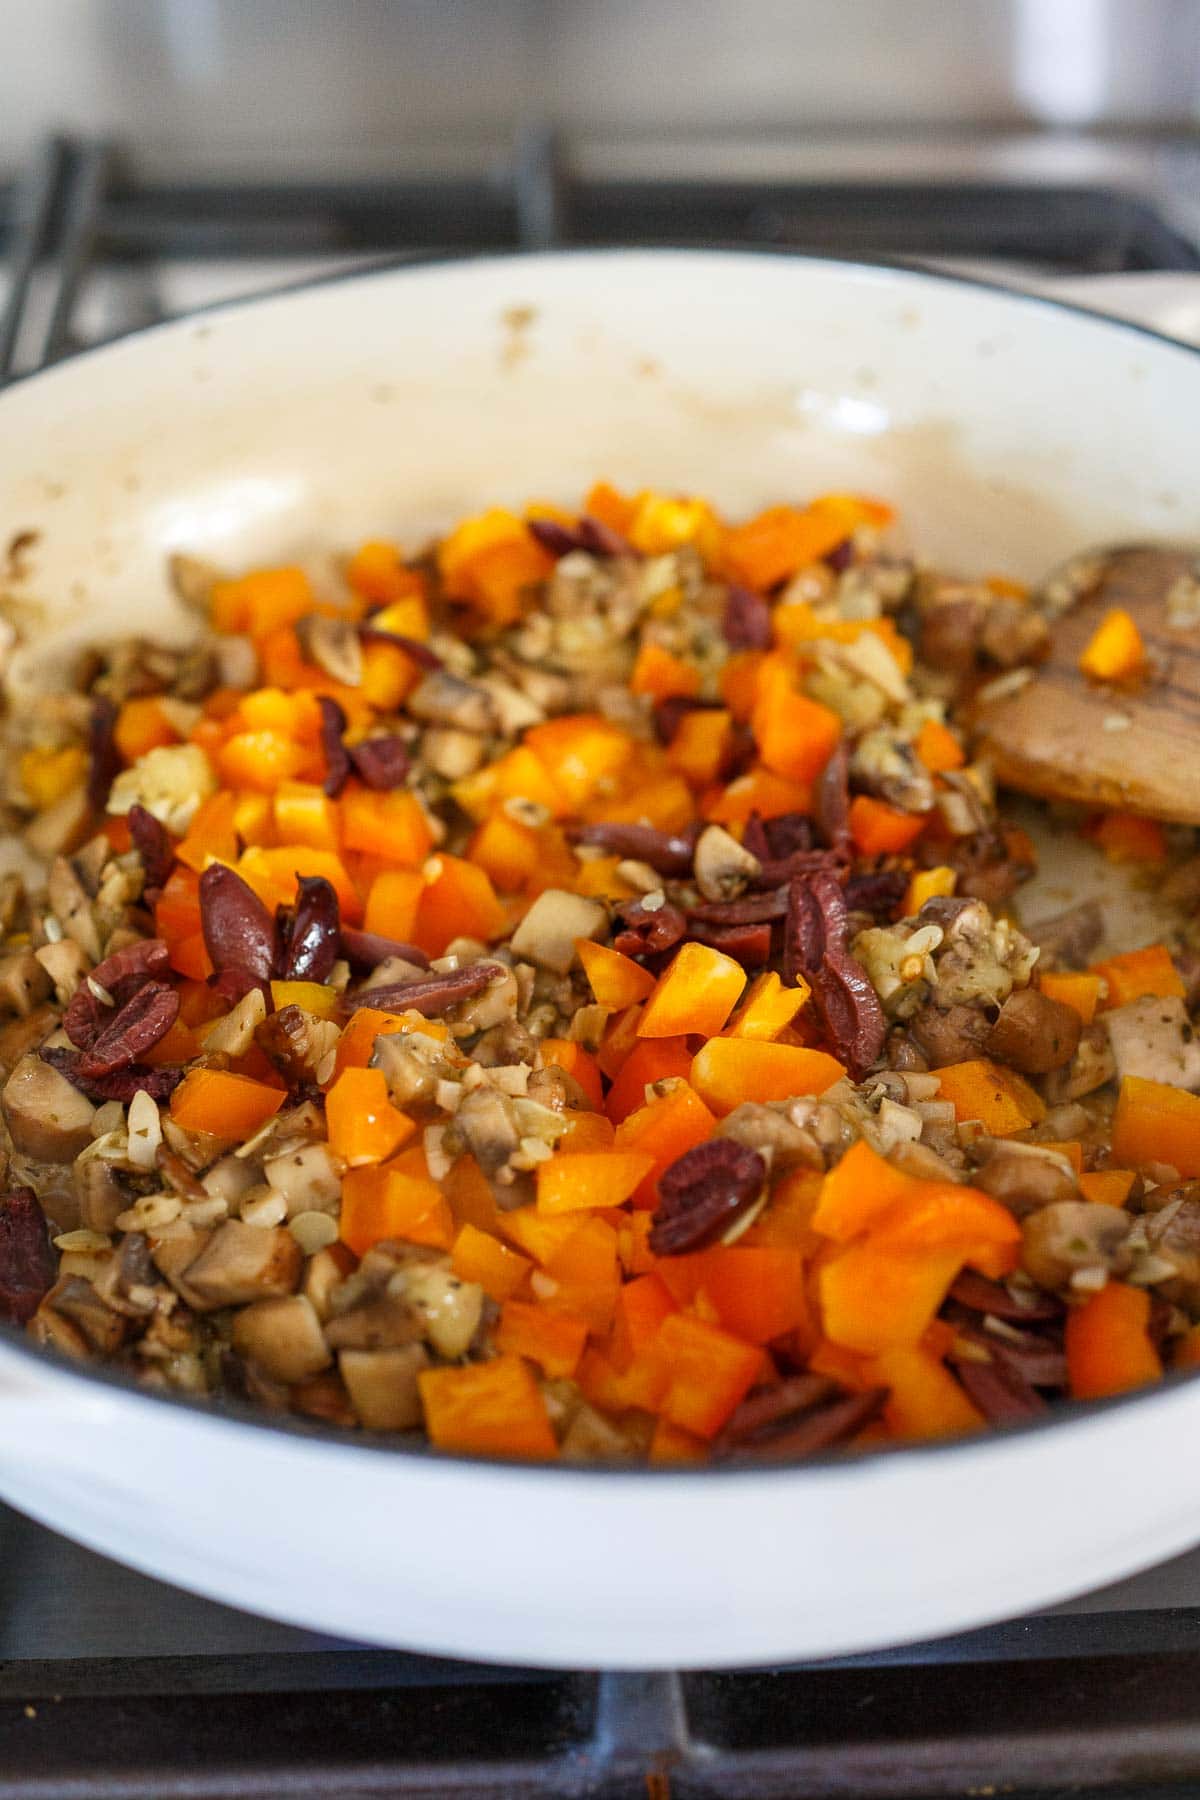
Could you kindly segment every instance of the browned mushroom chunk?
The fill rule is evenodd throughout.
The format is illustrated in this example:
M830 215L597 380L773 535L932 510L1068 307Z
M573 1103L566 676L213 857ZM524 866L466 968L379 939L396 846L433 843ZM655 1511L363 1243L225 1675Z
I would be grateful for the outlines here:
M185 1271L188 1287L205 1308L244 1304L259 1299L290 1294L297 1285L303 1259L299 1245L289 1230L251 1225L232 1219L221 1225L196 1259Z
M47 998L51 990L51 977L32 950L25 949L0 957L0 1011L25 1017L38 1005Z
M35 1054L25 1054L12 1071L0 1097L3 1112L14 1146L26 1155L48 1163L69 1163L90 1143L95 1107L61 1074Z
M1077 1277L1099 1278L1124 1273L1131 1263L1127 1242L1132 1226L1131 1217L1120 1209L1082 1200L1049 1204L1029 1214L1023 1222L1023 1266L1037 1284L1051 1292L1069 1288Z
M1098 902L1091 900L1025 927L1026 935L1042 948L1042 965L1054 963L1067 968L1083 968L1102 939L1104 927L1103 915Z
M912 1037L932 1069L979 1057L982 1053L991 1027L988 1017L980 1008L960 1004L944 1009L929 1004L914 1016L909 1026Z
M1146 1223L1147 1239L1155 1256L1174 1266L1175 1274L1161 1282L1159 1290L1171 1301L1193 1311L1200 1302L1200 1198L1187 1196L1177 1205L1169 1203L1160 1211L1148 1216Z
M1082 1019L1076 1010L1030 987L1013 992L1003 1004L998 1017L988 1033L985 1045L987 1054L1027 1074L1046 1074L1069 1062L1078 1048L1082 1030Z
M23 1056L43 1043L58 1024L58 1014L52 1006L47 1004L38 1007L24 1018L17 1017L0 1026L0 1073L6 1074L12 1070Z
M1200 1085L1200 1045L1181 997L1148 996L1105 1012L1103 1019L1115 1061L1117 1079L1133 1076L1195 1091Z
M339 1370L361 1424L367 1429L385 1431L415 1428L422 1423L423 1415L417 1377L430 1362L425 1347L418 1342L405 1345L372 1350L344 1349L339 1356Z
M282 1297L262 1299L242 1308L234 1316L231 1338L234 1349L249 1361L253 1361L269 1375L290 1385L302 1381L328 1367L332 1358L321 1329L321 1323L311 1302L301 1293Z
M66 1320L79 1331L92 1351L103 1356L112 1355L124 1340L127 1321L105 1304L90 1281L78 1276L65 1276L43 1298L40 1308L50 1310Z
M1076 1202L1080 1193L1073 1171L1065 1156L1054 1153L1052 1145L1040 1146L985 1139L976 1145L975 1153L984 1157L983 1166L974 1178L975 1185L1002 1202L1018 1217L1060 1202Z
M1045 1100L1052 1108L1084 1098L1113 1078L1116 1071L1115 1059L1104 1023L1099 1019L1083 1029L1078 1047L1071 1061L1045 1078L1042 1089Z

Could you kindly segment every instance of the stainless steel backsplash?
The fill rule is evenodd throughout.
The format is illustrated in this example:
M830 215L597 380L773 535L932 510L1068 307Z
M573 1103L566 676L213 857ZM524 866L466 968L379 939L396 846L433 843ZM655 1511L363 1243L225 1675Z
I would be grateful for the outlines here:
M415 163L477 164L507 141L516 122L539 117L570 129L584 156L618 162L636 140L673 144L683 164L699 139L797 140L862 127L1172 124L1193 121L1200 106L1200 6L1189 0L541 0L0 0L0 169L15 162L39 133L54 124L119 138L146 173L244 178L384 172Z

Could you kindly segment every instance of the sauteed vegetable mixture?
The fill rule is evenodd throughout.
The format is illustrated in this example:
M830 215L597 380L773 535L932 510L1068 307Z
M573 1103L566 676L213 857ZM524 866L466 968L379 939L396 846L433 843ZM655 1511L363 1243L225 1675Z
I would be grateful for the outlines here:
M177 557L172 579L204 623L184 649L129 638L82 657L74 685L7 720L9 825L49 867L44 893L9 875L0 889L0 1055L7 1169L0 1205L0 1312L70 1357L114 1362L158 1389L249 1398L266 1408L486 1454L692 1463L960 1433L1136 1386L1200 1355L1200 1052L1191 1022L1200 976L1187 936L1096 961L1102 923L1094 905L1022 931L1013 898L1036 861L1028 836L999 817L990 779L955 720L982 685L1017 682L1047 644L1040 607L1014 582L953 579L888 549L886 506L840 493L729 524L705 501L599 486L579 510L484 511L417 556L371 541L335 568L272 567L234 576ZM1112 858L1145 862L1184 901L1200 894L1188 833L1114 814L1074 821ZM1137 678L1138 634L1117 616L1088 648L1095 680Z

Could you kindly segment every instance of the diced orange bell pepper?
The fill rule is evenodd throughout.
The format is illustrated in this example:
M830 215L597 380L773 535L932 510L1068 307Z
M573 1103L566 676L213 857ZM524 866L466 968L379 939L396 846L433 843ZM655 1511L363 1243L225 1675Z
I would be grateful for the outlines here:
M823 1178L819 1200L812 1217L813 1229L840 1242L847 1242L866 1230L897 1201L905 1199L921 1188L922 1184L881 1157L864 1139L859 1139Z
M390 863L410 867L419 866L429 854L434 840L428 819L418 798L411 790L403 788L380 792L348 784L340 803L343 837L346 847L385 859Z
M637 1027L641 1014L641 1005L637 1004L624 1009L608 1021L600 1044L595 1054L596 1063L603 1076L612 1081L618 1077L634 1048L642 1042L637 1035Z
M234 796L233 822L236 838L246 847L254 846L273 847L276 842L273 826L273 810L271 797L265 793L241 792Z
M645 999L655 987L655 977L635 961L605 945L581 938L575 947L597 1003L615 1010L623 1009Z
M1112 1126L1111 1149L1118 1162L1136 1167L1158 1161L1175 1167L1187 1180L1200 1176L1200 1097L1183 1089L1131 1075L1122 1080Z
M381 605L400 598L411 591L413 576L405 567L399 545L383 540L368 540L348 559L345 572L349 587L368 600Z
M499 1356L487 1362L425 1370L418 1377L428 1436L439 1449L474 1455L506 1456L526 1460L555 1458L557 1446L537 1381L526 1363L518 1356Z
M495 1229L543 1268L552 1256L559 1252L587 1221L582 1221L578 1215L550 1217L539 1212L535 1205L527 1204L504 1212L496 1211Z
M660 1410L669 1421L701 1438L711 1438L719 1431L762 1372L763 1358L760 1348L690 1314L677 1311L664 1320L652 1347L653 1358L669 1377Z
M348 1171L343 1181L339 1236L360 1257L375 1243L395 1238L444 1250L451 1249L457 1233L448 1202L429 1175L422 1149L418 1145L383 1164L365 1166Z
M231 1141L247 1140L279 1110L286 1097L284 1090L230 1072L200 1067L189 1072L173 1094L170 1107L171 1117L185 1130L206 1133Z
M708 1448L703 1439L683 1430L664 1418L658 1418L648 1451L649 1463L658 1466L683 1466L704 1464L708 1459Z
M240 730L251 734L272 733L311 745L318 741L321 729L321 715L315 697L308 693L286 692L276 687L267 686L256 689L242 695L235 722Z
M919 759L930 773L937 774L962 768L966 760L965 753L956 735L945 725L931 719L923 723L917 735L914 746Z
M438 564L447 596L466 601L480 611L493 624L500 626L513 624L521 615L523 590L549 577L555 562L531 534L525 521L505 509L495 508L460 523L438 546Z
M939 1070L940 1098L953 1103L958 1121L978 1120L991 1136L1010 1136L1039 1122L1045 1117L1045 1105L1030 1084L1010 1069L983 1059L974 1059L962 1063L949 1065Z
M583 512L605 524L622 536L626 536L636 510L635 503L620 494L618 490L607 481L598 481L590 489L583 502Z
M541 1067L558 1066L574 1078L594 1107L600 1109L603 1105L603 1091L600 1070L593 1056L581 1045L570 1039L542 1039L539 1049Z
M896 1198L888 1208L871 1222L868 1239L874 1248L891 1251L899 1257L956 1250L967 1263L996 1280L1016 1267L1021 1239L1020 1225L1008 1209L982 1191L952 1182L921 1182L912 1190Z
M376 1038L381 1035L389 1035L406 1029L402 1018L370 1007L361 1007L356 1010L343 1031L337 1047L334 1080L347 1068L366 1068L373 1054Z
M426 884L424 875L420 870L384 870L374 878L368 893L364 921L364 930L401 942L412 942L421 898Z
M688 1150L709 1138L717 1126L714 1115L686 1081L679 1080L666 1091L625 1116L617 1127L615 1142L617 1149L642 1151L653 1158L653 1168L635 1192L633 1197L635 1206L652 1208L658 1203L658 1179L667 1168Z
M564 818L573 808L553 778L545 763L527 744L517 746L490 765L453 783L451 791L457 804L473 819L482 820L507 801L528 802L543 808L552 819Z
M811 784L822 771L841 738L841 719L831 709L795 690L791 676L770 681L756 703L752 720L752 727L762 761L769 771L795 782Z
M349 1067L340 1074L326 1094L326 1113L330 1150L351 1168L386 1161L415 1131L414 1122L391 1104L385 1077L381 1069Z
M803 566L818 560L841 544L848 534L844 519L810 510L777 504L727 532L723 548L724 563L734 579L753 589L766 590L776 587Z
M944 1364L921 1346L886 1349L870 1366L870 1372L877 1384L890 1390L883 1414L894 1436L922 1440L958 1435L983 1428L986 1421Z
M615 1125L646 1104L646 1086L671 1077L689 1078L693 1059L685 1038L640 1040L623 1062L607 1097L605 1110Z
M1039 975L1038 986L1047 997L1069 1006L1078 1013L1085 1024L1091 1024L1100 998L1101 977L1093 973L1058 973L1047 971Z
M237 864L237 871L270 911L279 905L290 905L295 901L297 879L301 876L323 876L336 890L343 923L355 924L362 918L362 904L357 891L341 859L333 853L300 845L270 848L252 846L244 851Z
M585 1210L620 1206L628 1199L653 1168L653 1158L639 1151L615 1151L592 1154L559 1153L537 1166L537 1205L540 1212L551 1216Z
M691 1033L710 1037L721 1030L745 988L745 971L733 958L707 946L689 941L682 946L658 981L645 1006L638 1027L638 1035L644 1038L675 1037Z
M706 797L702 809L705 819L730 826L743 824L755 814L767 819L787 813L808 811L811 803L812 785L788 779L765 768L757 768L738 778Z
M633 897L635 890L616 872L623 859L613 855L578 860L574 878L568 885L581 895L614 901Z
M426 867L427 883L420 897L413 941L430 956L440 956L454 939L464 937L486 942L501 935L505 927L504 910L486 873L463 859L440 852Z
M611 1151L614 1147L614 1127L602 1111L565 1109L561 1115L565 1128L557 1148L565 1154L578 1154Z
M278 1011L289 1005L295 1005L307 1012L326 1020L334 1018L338 1011L341 997L336 989L320 983L304 980L271 981L271 992L274 1009Z
M619 1368L610 1356L591 1345L580 1360L575 1378L581 1393L589 1403L607 1413L621 1414L631 1409L654 1412L660 1405L668 1383L667 1371L651 1349L635 1358L625 1367Z
M639 650L630 679L630 691L639 695L647 695L657 701L673 697L693 697L698 693L700 684L700 671L695 665L684 661L653 642L643 642Z
M1126 610L1114 607L1107 612L1079 658L1079 666L1085 675L1099 681L1114 681L1128 679L1140 673L1145 666L1146 656L1145 646L1136 622Z
M825 1336L834 1343L858 1352L876 1354L897 1346L916 1345L937 1312L964 1259L957 1251L937 1251L924 1255L898 1256L892 1249L880 1249L868 1239L849 1247L819 1268L817 1282Z
M240 578L214 582L211 595L211 615L213 630L219 633L261 636L282 626L291 625L314 607L314 596L307 575L297 566L259 569Z
M1174 1340L1171 1358L1171 1367L1179 1369L1194 1369L1200 1366L1200 1324L1191 1326L1184 1334Z
M588 1327L585 1321L537 1304L509 1299L504 1303L494 1335L495 1345L502 1353L526 1358L537 1363L547 1377L569 1379L574 1375L587 1341Z
M602 784L618 775L633 753L634 742L626 732L598 714L561 715L534 727L525 734L525 744L543 764L556 788L573 811L581 808Z
M1092 972L1107 983L1106 1007L1120 1007L1142 997L1184 997L1187 991L1165 944L1156 944L1142 949L1112 956L1094 965Z
M513 820L502 812L496 812L483 821L471 837L466 858L483 870L502 891L513 892L520 890L537 873L540 853L540 835L537 830Z
M916 871L911 878L904 903L904 917L914 916L930 898L954 895L958 876L954 869L946 865L939 865L929 869Z
M790 1025L811 996L811 990L802 977L795 986L785 986L776 972L768 971L756 977L728 1028L731 1037L773 1041Z
M864 856L878 856L903 852L919 837L927 822L927 816L903 812L867 795L858 794L852 799L849 812L849 829L856 846Z
M29 750L20 755L18 767L21 785L29 799L39 810L46 810L72 789L81 785L86 777L88 762L87 752L80 745L68 745L59 750Z
M614 1362L619 1369L625 1369L653 1343L664 1320L678 1309L672 1294L658 1274L648 1273L626 1283L621 1289L615 1316L610 1348Z
M1125 1206L1136 1178L1136 1171L1128 1169L1106 1169L1101 1171L1080 1174L1078 1178L1079 1187L1084 1198L1097 1203L1118 1207Z
M451 1258L451 1270L460 1280L478 1284L494 1301L501 1302L509 1299L523 1287L533 1266L532 1261L505 1245L489 1233L468 1222L463 1224L454 1242Z
M416 662L399 646L393 643L375 640L363 646L362 671L359 690L362 698L378 713L391 714L398 710L419 679L420 671Z
M1169 850L1163 827L1157 821L1133 814L1121 812L1109 812L1104 815L1088 834L1102 850L1109 861L1116 864L1139 863L1161 864L1167 860Z
M338 810L317 784L285 781L275 793L272 802L275 832L279 842L306 845L337 852L340 840Z
M688 544L694 544L706 561L711 560L721 540L721 525L708 501L698 498L677 498L647 490L637 497L627 536L635 548L650 556L663 555Z
M400 578L410 583L410 591L393 600L378 612L371 615L370 623L376 629L420 641L427 640L430 634L430 623L426 595L427 584L421 571L402 570Z
M465 1153L457 1158L448 1172L441 1179L440 1185L455 1220L461 1225L470 1224L479 1231L495 1237L500 1235L499 1213L490 1185L474 1157Z
M621 1283L621 1278L616 1231L601 1218L576 1214L563 1219L554 1217L543 1220L548 1226L566 1222L575 1226L565 1240L544 1257L543 1273L553 1285L552 1292L539 1296L546 1305L584 1318L590 1330L601 1336L610 1331Z
M723 1117L745 1101L770 1101L823 1092L846 1073L844 1067L836 1059L822 1051L774 1042L715 1037L700 1050L691 1063L690 1078L692 1086L714 1113Z
M116 747L125 763L131 764L154 748L179 742L180 735L167 718L155 696L136 696L124 702L118 714L113 733Z
M779 1245L745 1247L740 1243L732 1246L717 1245L697 1253L663 1258L659 1267L660 1278L679 1305L694 1305L715 1318L723 1328L751 1343L764 1344L795 1330L812 1326L805 1290L805 1259L798 1249Z
M238 796L223 789L204 802L195 814L185 836L176 849L177 860L198 874L213 860L232 864L238 857L238 841L234 821Z
M725 709L693 710L683 715L672 737L666 753L667 762L695 789L704 790L717 781L730 760L734 742L732 715Z
M1160 1379L1163 1366L1149 1334L1151 1299L1147 1290L1110 1280L1105 1287L1068 1312L1065 1334L1068 1375L1072 1397L1079 1399L1094 1399L1125 1392Z
M298 776L305 767L307 756L305 749L293 739L275 731L242 732L228 739L216 754L217 769L223 782L230 787L273 794L282 782Z
M785 1247L810 1255L822 1246L823 1239L816 1231L813 1223L821 1193L823 1178L817 1171L801 1168L775 1178L766 1208L738 1240L738 1246Z

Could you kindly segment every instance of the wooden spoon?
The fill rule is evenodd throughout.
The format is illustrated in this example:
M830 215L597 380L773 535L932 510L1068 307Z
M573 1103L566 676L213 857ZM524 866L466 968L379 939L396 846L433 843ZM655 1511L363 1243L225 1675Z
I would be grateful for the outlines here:
M989 700L977 698L973 710L977 753L992 760L1000 784L1034 795L1141 814L1167 821L1200 824L1200 561L1195 547L1141 545L1113 547L1073 561L1071 568L1088 571L1080 596L1058 619L1050 618L1052 652L1022 687ZM1111 608L1124 608L1135 620L1147 650L1148 671L1144 679L1122 684L1094 683L1080 671L1078 658ZM1051 580L1041 594L1045 605L1062 585Z

